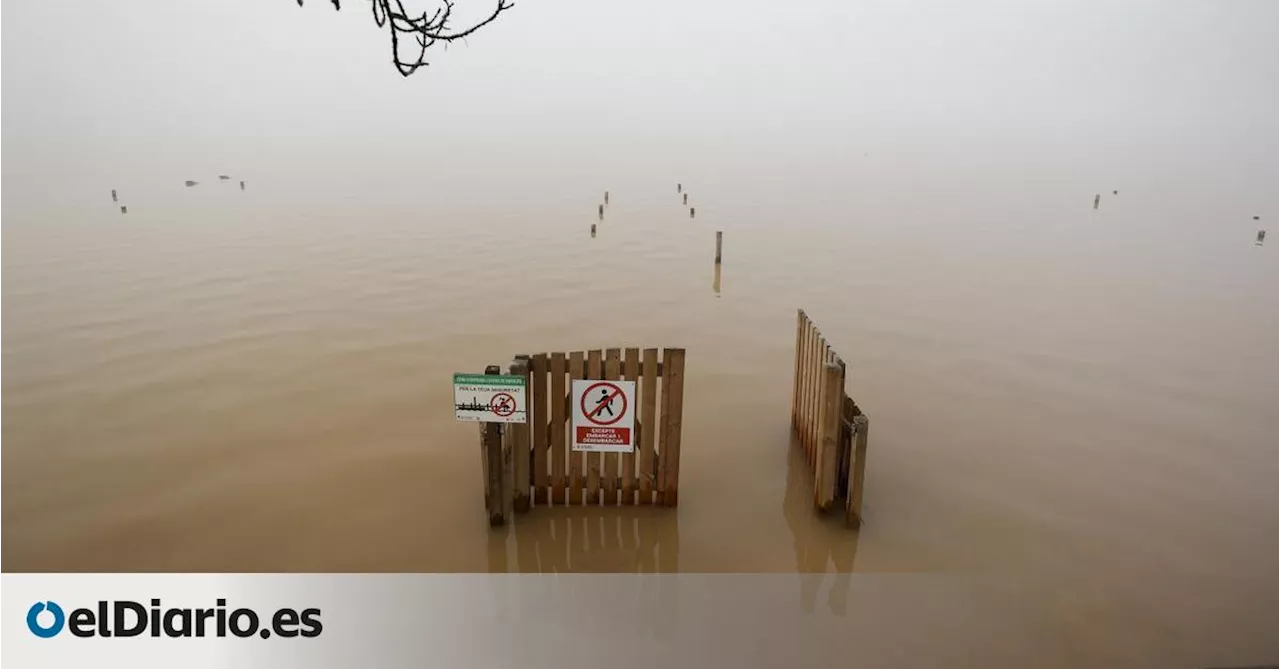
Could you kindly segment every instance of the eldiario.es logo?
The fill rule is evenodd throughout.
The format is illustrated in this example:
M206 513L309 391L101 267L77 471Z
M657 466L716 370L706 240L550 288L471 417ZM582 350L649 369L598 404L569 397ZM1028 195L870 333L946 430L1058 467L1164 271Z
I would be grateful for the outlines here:
M149 608L138 602L126 600L98 601L95 608L76 608L67 613L55 601L37 602L29 608L26 619L27 626L34 635L41 638L52 638L65 628L75 637L138 637L148 632L151 637L187 638L222 637L230 636L244 638L258 636L264 639L274 636L311 638L319 636L323 629L318 608L307 608L300 611L290 608L277 609L264 626L256 611L239 607L228 612L225 599L218 598L214 608L162 608L160 599L151 599Z

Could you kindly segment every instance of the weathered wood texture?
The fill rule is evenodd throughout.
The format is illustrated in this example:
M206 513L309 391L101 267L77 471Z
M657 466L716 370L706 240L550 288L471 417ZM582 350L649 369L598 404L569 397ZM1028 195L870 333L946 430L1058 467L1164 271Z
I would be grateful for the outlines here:
M535 505L614 506L649 505L677 506L678 498L685 364L684 348L642 348L631 347L519 355L511 366L512 374L527 374L530 424L505 424L499 427L508 452L507 485L508 507L520 513ZM636 382L634 449L632 453L573 452L571 424L572 381L576 379L599 380L626 380ZM491 471L486 465L486 505L490 500Z
M486 484L485 488L486 508L490 526L502 525L505 521L502 444L502 432L500 423L482 423L482 449ZM484 371L488 375L500 375L501 368L492 364Z
M825 512L835 507L838 500L842 500L847 525L854 527L861 526L868 428L868 419L854 401L846 394L847 366L804 311L798 310L791 410L791 423L809 468L814 488L814 505L817 510Z

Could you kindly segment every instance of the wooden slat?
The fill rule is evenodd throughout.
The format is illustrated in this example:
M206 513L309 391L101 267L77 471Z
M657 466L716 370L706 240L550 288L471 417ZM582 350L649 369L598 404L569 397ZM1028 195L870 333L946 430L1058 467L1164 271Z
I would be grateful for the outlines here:
M840 366L831 361L824 366L824 378L822 402L820 413L820 447L815 480L815 504L820 511L827 511L834 502L837 472L837 463L839 459L841 401L843 394L840 387L841 375ZM829 360L834 356L828 355Z
M851 527L860 527L862 523L862 506L865 476L869 422L865 415L856 415L853 422L855 428L853 453L850 462L853 470L849 475L849 491L846 497L846 524Z
M812 425L817 405L815 401L815 389L816 385L815 362L818 352L818 337L816 327L810 321L807 336L807 343L808 352L805 363L807 379L805 393L805 399L806 409L802 434L808 463L811 473L813 465Z
M637 454L634 452L621 454L622 468L622 483L621 488L623 505L634 505L636 494L636 461ZM638 394L639 388L640 349L636 348L627 348L625 352L624 369L624 380L636 382ZM632 407L633 415L640 415L639 407ZM634 448L636 435L632 435ZM636 427L640 425L639 420Z
M800 440L804 445L805 459L808 460L809 454L813 452L813 442L809 434L809 427L813 420L813 388L814 384L813 367L813 359L818 353L818 342L817 327L813 326L813 321L809 321L805 328L804 385L804 425L800 425ZM813 462L809 462L809 471L813 472Z
M602 475L604 484L603 489L604 505L609 506L614 506L618 504L618 497L619 453L604 453ZM609 380L620 380L621 374L621 350L616 348L606 349L604 379Z
M639 472L639 504L648 505L653 503L653 492L656 487L656 482L653 475L655 460L655 439L659 431L656 418L658 381L658 349L649 347L643 353L642 374L640 388L640 423L642 427L640 435Z
M819 331L816 355L813 362L815 378L814 391L814 411L811 424L811 433L813 465L815 469L815 481L821 447L821 425L823 405L825 395L824 390L826 377L825 372L825 366L827 350L825 339Z
M488 509L489 499L489 474L488 455L485 441L487 424L482 422L477 423L481 458L482 479L483 495L482 502Z
M804 321L802 332L798 335L800 339L799 347L800 351L797 363L800 386L798 392L796 422L794 428L802 447L804 443L804 426L808 410L807 399L807 391L809 380L807 364L810 346L809 336L810 326L807 316Z
M601 453L588 451L586 459L587 466L586 473L586 493L584 497L584 504L591 505L599 505L601 500L600 485L600 479L602 472L602 466ZM589 350L587 359L586 379L602 379L601 350Z
M513 498L512 505L515 512L527 512L530 505L530 479L532 450L531 452L529 422L521 424L512 424L513 454L513 473L512 480ZM529 386L529 364L527 359L517 359L510 366L510 373L524 377L527 391ZM529 421L532 415L526 405L526 416Z
M583 499L583 478L585 454L568 450L568 503L572 505L582 504ZM570 379L581 379L585 377L584 353L580 351L572 351L569 357L569 369Z
M549 436L551 467L551 501L559 505L565 504L566 484L566 423L567 419L562 398L566 397L566 361L564 352L552 352L550 360L550 391L549 402L551 410Z
M548 435L546 429L548 417L548 402L546 386L548 359L545 353L533 355L530 393L532 397L531 408L531 417L533 453L533 468L532 477L534 489L533 498L536 504L549 504L549 486L547 464Z
M663 378L663 426L660 450L663 502L665 506L678 506L678 486L682 422L682 413L685 349L670 348L663 351L663 358L666 365L666 373Z
M514 479L514 458L516 450L515 428L519 424L509 423L502 425L502 459L503 471L502 500L501 500L504 516L508 515L514 508L514 487L512 483Z
M816 329L811 323L809 334L809 354L806 363L806 372L809 378L806 390L806 403L808 407L805 417L804 434L804 440L809 467L811 472L814 464L813 427L818 406L816 399L816 390L818 378L816 365L819 349L819 336Z
M793 392L791 408L791 425L794 427L796 425L799 402L800 380L800 366L802 339L805 317L804 311L801 309L797 311L797 324L795 358L794 356Z
M485 422L482 429L486 481L486 509L491 527L501 525L505 522L503 502L503 485L501 423ZM486 367L485 375L500 375L501 368L495 364Z
M811 455L811 462L816 475L821 444L821 424L825 377L825 366L827 347L825 339L819 332L816 347L816 354L813 361L814 380L813 389L813 412L810 425Z

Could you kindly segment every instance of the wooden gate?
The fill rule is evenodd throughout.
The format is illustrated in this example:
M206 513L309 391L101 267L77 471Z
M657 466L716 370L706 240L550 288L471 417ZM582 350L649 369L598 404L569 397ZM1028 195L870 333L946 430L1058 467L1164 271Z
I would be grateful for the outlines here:
M854 401L845 392L846 364L830 346L815 325L803 310L798 310L794 385L791 423L813 474L815 507L822 512L830 510L838 499L844 499L846 524L857 528L862 523L862 502L868 427L868 420Z
M508 508L521 513L535 506L677 505L681 438L685 349L677 348L651 348L613 348L516 356L507 373L525 377L529 410L528 424L481 424L486 503L491 526L505 523ZM572 452L568 427L571 416L570 382L575 379L636 381L637 403L635 449L633 453ZM491 365L485 373L500 374L500 368Z

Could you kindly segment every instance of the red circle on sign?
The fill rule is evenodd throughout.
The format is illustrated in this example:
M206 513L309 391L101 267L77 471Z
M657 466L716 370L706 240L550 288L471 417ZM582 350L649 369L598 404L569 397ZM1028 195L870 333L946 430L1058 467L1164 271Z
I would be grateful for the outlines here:
M583 394L580 400L580 405L585 418L592 423L606 426L618 422L626 413L628 408L626 396L620 387L614 384L606 382L601 382L589 386ZM596 413L606 405L605 401L588 408L587 401L592 392L601 387L608 393L609 402L616 398L621 398L621 410L609 420L604 420L593 414L593 410Z
M495 414L503 417L511 415L515 412L516 401L510 394L504 393L497 393L491 398L490 405L490 410ZM505 402L500 401L501 398L505 398Z

